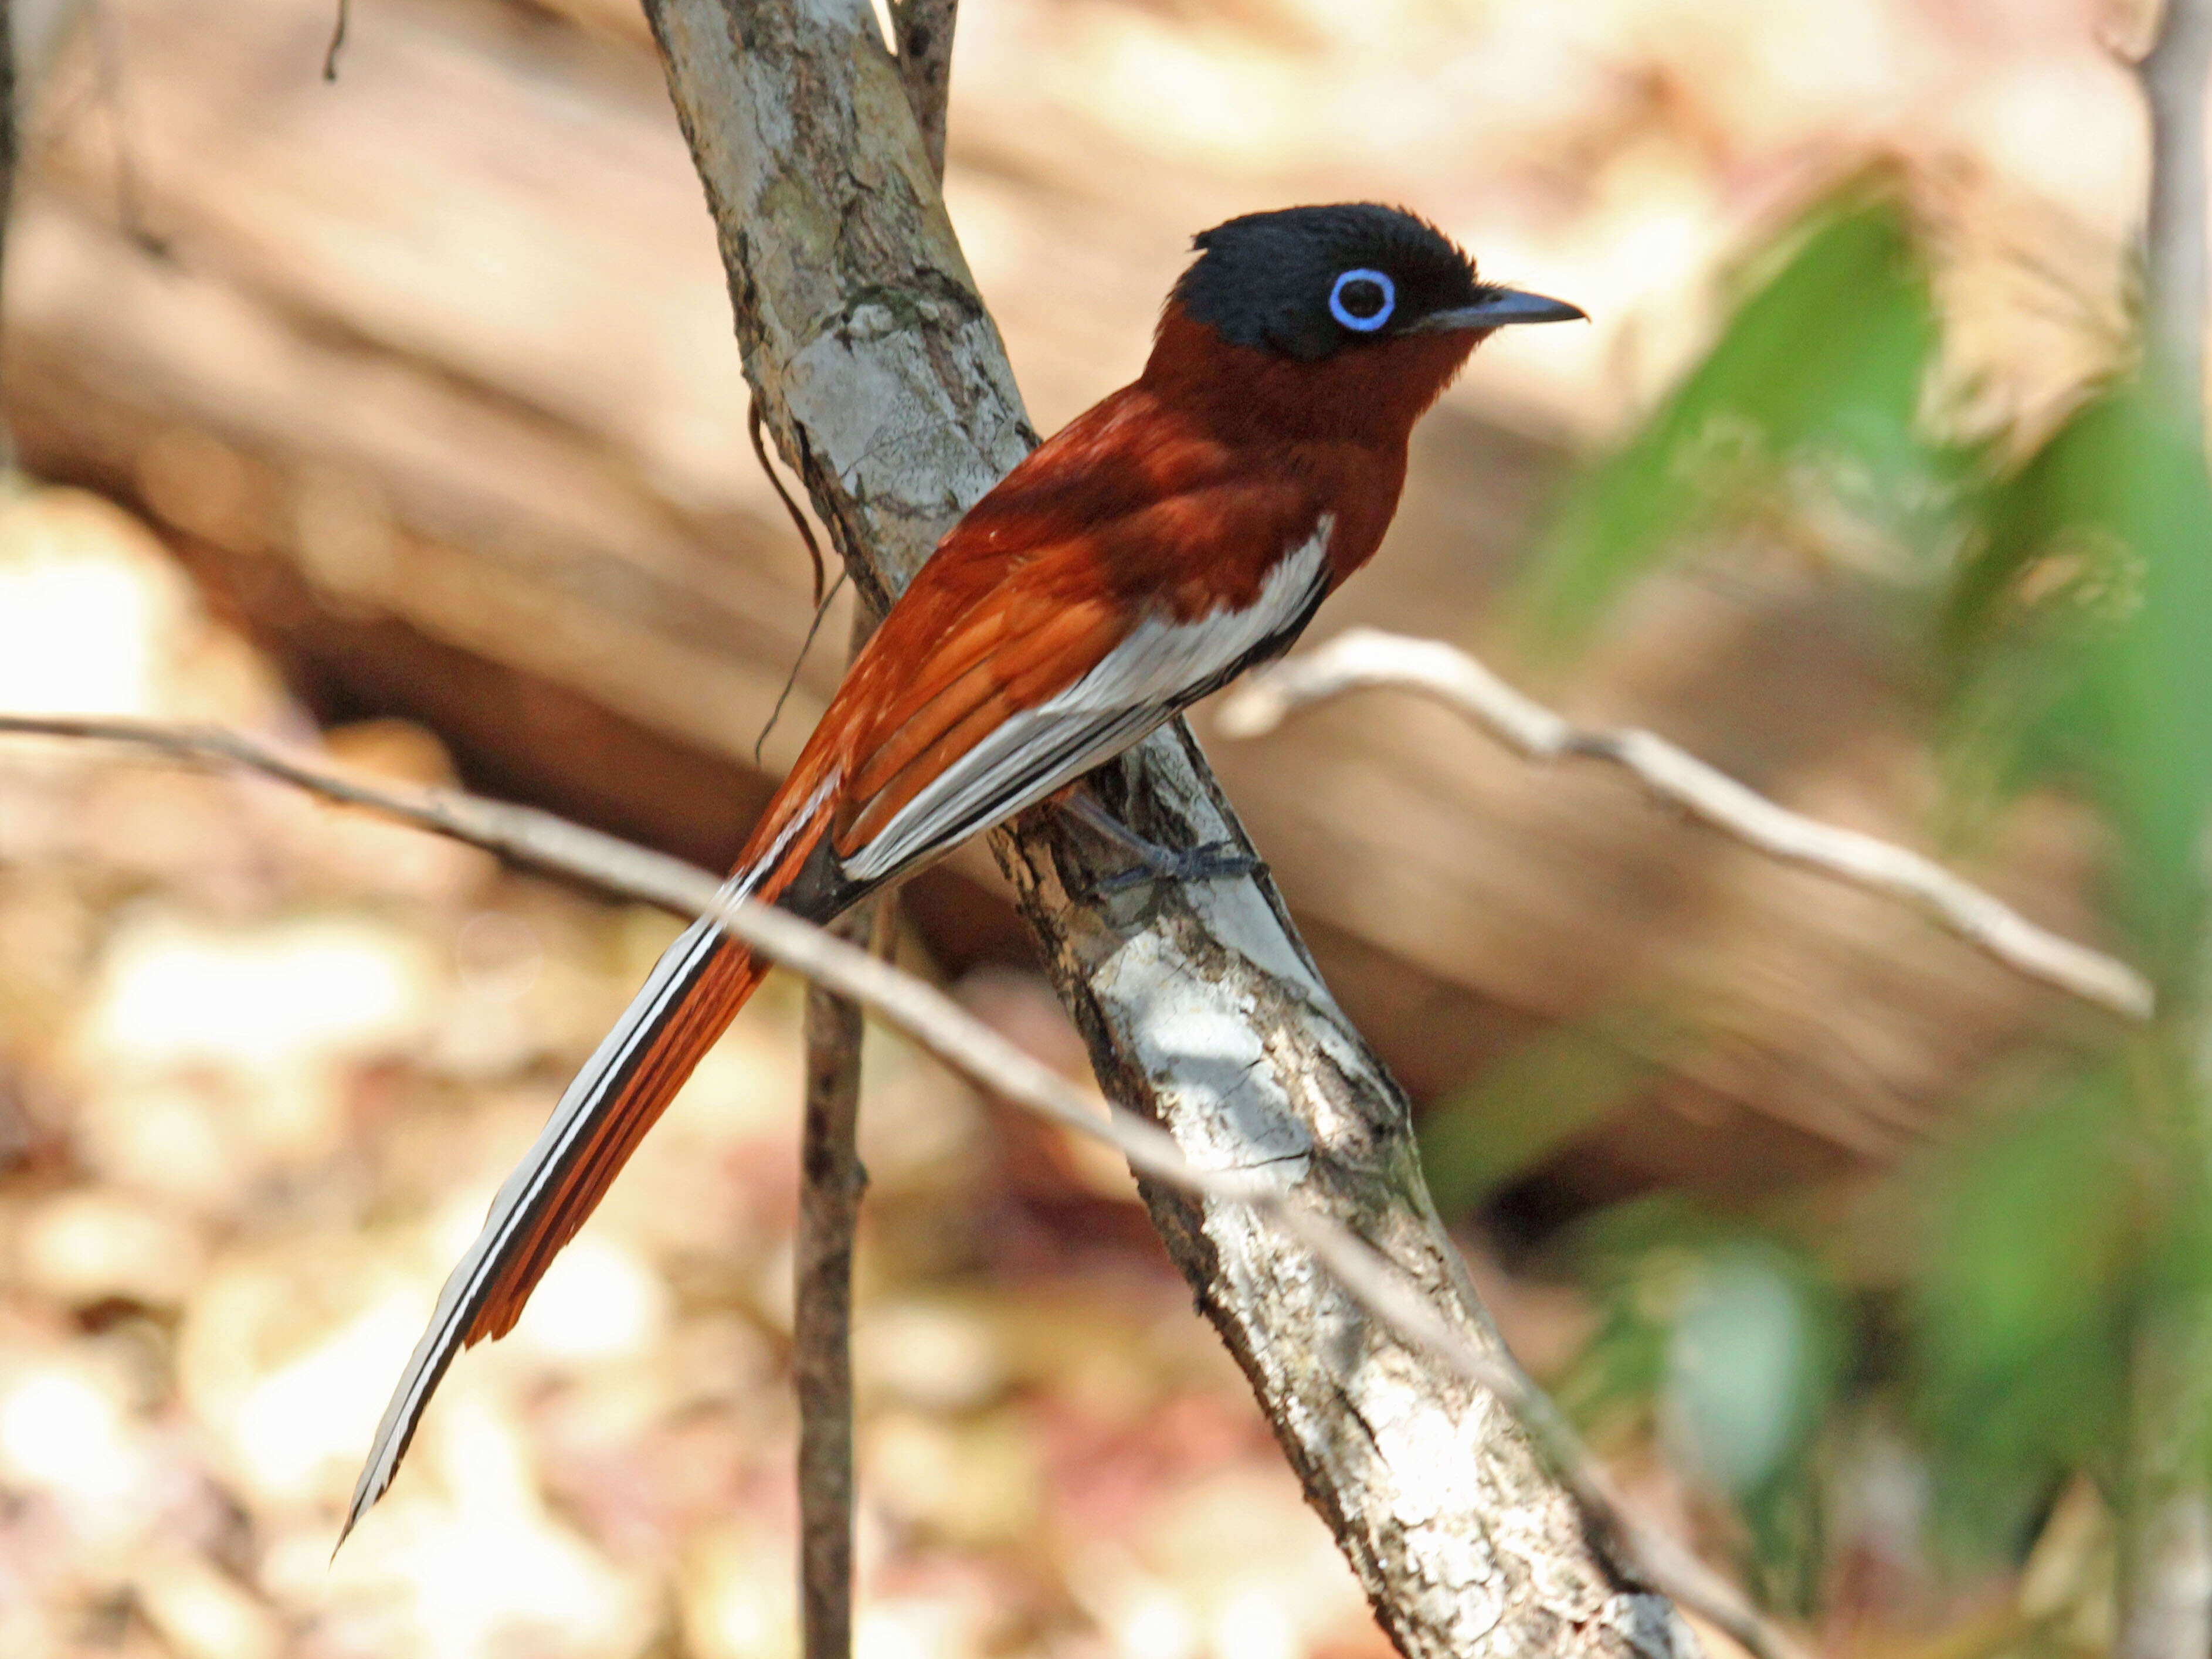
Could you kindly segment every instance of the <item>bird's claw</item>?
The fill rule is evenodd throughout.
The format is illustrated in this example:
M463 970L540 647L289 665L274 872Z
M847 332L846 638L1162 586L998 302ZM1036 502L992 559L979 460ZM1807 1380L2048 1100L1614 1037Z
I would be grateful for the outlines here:
M1131 829L1082 787L1077 787L1058 798L1062 808L1099 838L1133 860L1130 866L1091 880L1091 893L1103 897L1144 884L1168 882L1187 883L1246 878L1267 872L1266 863L1240 843L1223 838L1183 850L1167 848Z
M1113 895L1142 884L1163 882L1192 883L1201 881L1243 878L1267 872L1265 860L1224 839L1181 851L1155 847L1152 855L1141 855L1139 863L1096 879L1092 886L1102 896Z

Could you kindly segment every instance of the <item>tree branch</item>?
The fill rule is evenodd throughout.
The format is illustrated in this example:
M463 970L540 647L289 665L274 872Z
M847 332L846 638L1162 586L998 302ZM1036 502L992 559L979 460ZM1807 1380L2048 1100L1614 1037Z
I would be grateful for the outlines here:
M1863 833L1826 825L1788 811L1657 736L1638 729L1582 729L1516 690L1470 654L1439 642L1358 628L1338 636L1317 650L1260 671L1230 696L1217 711L1217 728L1232 738L1263 736L1295 711L1357 690L1390 688L1417 691L1443 702L1526 758L1542 762L1578 756L1609 762L1629 772L1661 800L1766 855L1909 903L2009 968L2132 1021L2148 1020L2154 1009L2155 993L2146 977L2113 958L2039 927L1994 896L1916 853Z
M934 178L941 183L945 173L950 73L958 0L891 0L890 12L896 37L900 71Z
M1103 1118L1088 1096L929 985L832 933L759 902L729 900L725 884L707 871L541 811L451 791L374 785L228 730L128 719L0 714L0 734L117 743L180 760L238 768L477 847L509 861L607 895L650 904L688 921L710 915L750 948L875 1013L981 1088L1042 1118L1114 1146L1144 1176L1247 1212L1298 1241L1367 1314L1520 1415L1556 1474L1585 1507L1589 1523L1656 1587L1707 1619L1761 1659L1796 1659L1802 1650L1745 1603L1738 1591L1672 1540L1643 1527L1628 1514L1601 1467L1547 1396L1503 1350L1476 1340L1389 1259L1301 1194L1295 1170L1200 1167L1159 1128L1110 1103Z
M861 0L820 0L802 9L757 0L648 0L647 10L716 224L747 374L785 459L804 478L856 583L881 600L904 585L948 526L1034 445L1001 344L961 257L898 76ZM1141 1182L1156 1226L1249 1380L1314 1504L1330 1525L1391 1638L1409 1656L1682 1654L1695 1643L1644 1572L1547 1471L1528 1435L1467 1372L1375 1321L1250 1211ZM1091 848L1038 811L993 839L1109 1098L1158 1123L1207 1168L1267 1170L1389 1259L1465 1344L1503 1352L1422 1181L1407 1102L1327 994L1273 888L1263 878L1147 886L1100 898ZM1178 721L1093 778L1110 808L1156 843L1247 843L1186 727Z
M853 1375L851 1352L852 1274L859 1216L867 1176L856 1152L864 1014L859 1004L822 984L810 984L805 1006L806 1080L794 1262L793 1371L800 1418L797 1472L800 1520L801 1624L805 1659L843 1659L852 1652L854 1475ZM830 930L840 939L866 950L889 908L873 898L848 912Z
M2212 76L2212 0L2166 0L2155 41L2137 68L2152 128L2152 167L2145 239L2145 349L2157 372L2170 375L2192 422L2203 422L2208 298L2206 103L2208 76Z
M857 1146L864 1027L860 1006L819 983L810 985L805 1015L806 1069L794 1276L793 1366L800 1426L797 1474L800 1520L801 1616L804 1659L848 1659L852 1651L854 1572L854 1431L851 1343L853 1267L866 1174ZM886 891L864 901L830 927L838 938L885 955L896 896ZM854 609L848 659L857 656L878 622L864 602Z
M19 77L12 0L0 0L0 270L4 270L4 252L15 198L16 177L21 153L23 117L19 106ZM4 420L0 420L0 472L11 472L16 465L16 453L12 432Z
M2212 1508L2197 1456L2207 1414L2204 1362L2212 1338L2202 1296L2161 1311L2147 1304L2138 1309L2118 1558L2118 1625L2112 1649L2119 1659L2154 1659L2212 1650ZM2205 361L2208 305L2206 96L2212 70L2212 0L2165 0L2155 40L2136 68L2151 128L2151 173L2143 249L2143 346L2148 374L2202 445L2205 422Z

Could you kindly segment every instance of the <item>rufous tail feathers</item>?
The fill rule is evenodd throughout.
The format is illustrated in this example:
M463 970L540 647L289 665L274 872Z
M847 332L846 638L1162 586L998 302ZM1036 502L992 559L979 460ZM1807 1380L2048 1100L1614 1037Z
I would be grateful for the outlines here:
M457 1352L477 1340L508 1333L552 1260L589 1217L642 1138L764 977L769 965L704 920L688 928L665 951L629 1008L565 1091L536 1142L496 1194L479 1236L453 1272L386 1410L352 1499L339 1542L389 1486L435 1388ZM786 784L723 890L726 896L771 900L785 896L825 842L827 789L797 790ZM809 881L805 896L788 895L812 920L825 921L850 900L839 884Z

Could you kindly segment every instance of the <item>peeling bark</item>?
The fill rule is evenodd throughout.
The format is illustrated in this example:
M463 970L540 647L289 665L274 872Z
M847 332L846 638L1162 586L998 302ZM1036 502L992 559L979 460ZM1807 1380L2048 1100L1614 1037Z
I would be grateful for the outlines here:
M675 103L702 177L727 270L746 371L783 454L805 479L857 583L881 599L901 588L952 520L1036 443L997 334L975 292L937 192L896 64L860 0L647 0ZM1696 1644L1669 1605L1605 1554L1498 1403L1362 1316L1298 1249L1243 1212L1152 1190L1146 1199L1170 1250L1246 1374L1308 1492L1362 1580L1383 1626L1407 1655L1690 1655ZM1496 1342L1422 1182L1406 1099L1330 1000L1272 885L1263 878L1095 896L1088 842L1041 811L994 839L1109 1094L1167 1127L1196 1162L1270 1169L1388 1254L1470 1334ZM1108 770L1102 786L1133 826L1171 847L1244 838L1187 728L1178 721Z

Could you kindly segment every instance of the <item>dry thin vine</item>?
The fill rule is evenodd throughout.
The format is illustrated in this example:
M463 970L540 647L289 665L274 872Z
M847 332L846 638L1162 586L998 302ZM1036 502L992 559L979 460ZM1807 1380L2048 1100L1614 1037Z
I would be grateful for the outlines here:
M1607 1474L1550 1401L1504 1352L1476 1341L1391 1259L1300 1193L1295 1173L1278 1169L1220 1169L1194 1164L1165 1132L1115 1105L1102 1118L1092 1099L935 989L853 944L774 907L727 899L712 873L541 811L443 789L407 789L366 781L234 732L140 720L0 714L0 733L121 743L182 761L245 769L345 805L373 811L597 891L651 904L687 919L710 915L750 948L874 1012L960 1074L1017 1107L1114 1146L1145 1179L1237 1211L1278 1234L1374 1322L1511 1409L1580 1510L1583 1524L1642 1577L1729 1635L1759 1659L1803 1659L1802 1649L1676 1541L1638 1522L1624 1506Z

